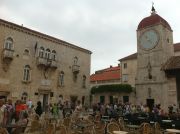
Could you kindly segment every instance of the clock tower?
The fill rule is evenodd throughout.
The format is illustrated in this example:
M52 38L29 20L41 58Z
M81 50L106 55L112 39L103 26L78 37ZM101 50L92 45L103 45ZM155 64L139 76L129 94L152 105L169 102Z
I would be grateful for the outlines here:
M173 37L172 30L170 26L167 21L157 14L154 8L155 7L152 7L151 14L140 22L137 29L137 65L136 86L136 94L137 104L144 103L142 104L146 104L151 108L152 108L154 104L161 104L161 108L167 106L168 100L168 89L169 91L168 81L166 77L165 72L161 69L163 64L165 64L168 59L172 56L174 55L173 41Z

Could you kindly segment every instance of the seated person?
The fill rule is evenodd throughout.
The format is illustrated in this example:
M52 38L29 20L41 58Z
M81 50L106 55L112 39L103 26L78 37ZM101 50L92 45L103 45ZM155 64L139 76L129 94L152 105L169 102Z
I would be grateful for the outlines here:
M12 134L16 134L23 133L28 123L28 115L25 111L22 116L23 117L19 119L16 123L15 125L14 123L15 127L12 131Z

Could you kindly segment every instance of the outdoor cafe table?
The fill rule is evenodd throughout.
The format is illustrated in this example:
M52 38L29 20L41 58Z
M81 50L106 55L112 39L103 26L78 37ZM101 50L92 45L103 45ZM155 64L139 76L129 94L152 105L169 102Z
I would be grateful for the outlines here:
M123 131L113 131L113 134L127 134L129 132Z
M171 123L173 121L171 120L162 120L162 122L167 123Z
M126 127L130 130L136 130L140 128L140 126L138 125L126 125Z
M180 133L180 130L176 129L166 129L166 132L169 132L175 134L173 133L177 134L175 133Z
M89 124L80 122L80 123L75 124L76 126L80 128L83 133L85 128L93 126L93 124Z

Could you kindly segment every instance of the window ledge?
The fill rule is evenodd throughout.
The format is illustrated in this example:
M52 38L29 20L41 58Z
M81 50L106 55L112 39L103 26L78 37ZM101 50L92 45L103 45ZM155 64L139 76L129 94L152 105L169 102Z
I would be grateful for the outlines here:
M27 84L31 83L30 79L29 81L22 80L22 83Z

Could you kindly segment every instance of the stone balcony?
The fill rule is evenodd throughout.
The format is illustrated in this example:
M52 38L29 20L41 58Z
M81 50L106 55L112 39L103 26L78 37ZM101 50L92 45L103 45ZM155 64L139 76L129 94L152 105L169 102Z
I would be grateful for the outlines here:
M80 70L80 66L78 65L72 65L72 71L74 74L78 74Z
M51 63L51 67L53 68L57 68L57 61L52 60Z
M46 66L47 62L47 60L46 59L41 57L37 57L37 66Z
M8 60L12 60L13 58L14 50L8 49L4 49L3 52L3 59L6 60L7 59Z

